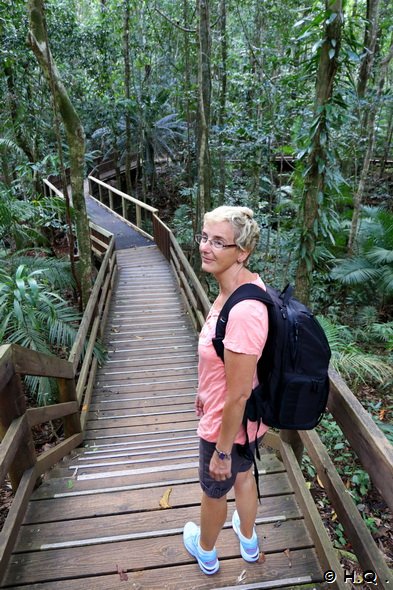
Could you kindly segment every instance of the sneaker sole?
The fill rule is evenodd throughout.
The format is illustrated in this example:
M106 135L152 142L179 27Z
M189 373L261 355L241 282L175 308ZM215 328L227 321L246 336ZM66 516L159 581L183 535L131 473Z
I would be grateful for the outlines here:
M200 560L197 553L194 553L193 548L188 546L186 543L184 543L185 547L190 554L191 555L196 559L199 566L203 573L207 575L212 575L216 573L219 569L219 564L218 559L215 564L215 565L210 568L207 568L204 563Z
M236 522L232 519L232 526L234 531L238 538L239 542L241 555L243 559L247 562L251 563L255 562L259 559L259 555L260 551L258 546L256 553L251 555L246 552L243 548L242 544L240 540L239 533L240 532Z

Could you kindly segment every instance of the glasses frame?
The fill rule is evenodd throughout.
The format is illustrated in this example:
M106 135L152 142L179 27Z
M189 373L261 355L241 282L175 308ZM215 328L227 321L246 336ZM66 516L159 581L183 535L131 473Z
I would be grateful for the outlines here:
M229 248L238 247L238 245L236 244L220 244L219 246L215 245L215 242L220 242L220 240L214 239L210 239L201 234L196 234L194 237L195 242L198 244L204 243L202 244L209 242L210 246L216 250L221 250Z

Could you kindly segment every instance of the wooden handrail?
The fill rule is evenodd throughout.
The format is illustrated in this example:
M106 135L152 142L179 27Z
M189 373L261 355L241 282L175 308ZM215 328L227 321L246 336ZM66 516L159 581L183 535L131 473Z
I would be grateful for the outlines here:
M0 543L0 574L9 557L30 495L38 476L82 442L83 437L81 424L85 425L97 363L93 353L96 336L102 335L103 326L108 310L116 269L113 236L91 223L91 231L96 232L93 248L103 255L101 266L74 345L67 361L29 351L15 345L0 346L0 430L3 437L0 454L0 478L15 464L15 458L23 456L23 470L15 471L20 484L3 530L5 536ZM387 590L393 582L391 574L379 552L357 508L337 472L324 446L315 431L282 431L278 434L268 432L265 441L279 452L284 462L298 499L303 508L321 563L328 569L337 569L337 588L346 588L339 563L333 551L298 464L303 446L305 446L340 522L356 553L361 569L377 573L379 587ZM331 371L328 408L364 467L389 506L393 511L393 448L345 383L337 374ZM198 279L171 230L159 219L158 210L92 177L88 180L108 192L113 207L113 194L122 198L122 213L126 211L125 202L136 206L136 223L128 222L144 235L149 235L141 226L141 210L150 216L154 240L172 267L187 309L196 330L200 330L211 305ZM57 377L60 383L61 399L59 405L46 408L25 409L19 375L28 374ZM65 440L36 459L31 449L31 426L55 417L64 417L67 435ZM61 197L60 191L46 181L47 190ZM11 394L12 404L8 407L4 402L8 390Z
M90 401L97 364L93 355L96 338L102 335L108 311L116 270L113 235L94 224L90 224L91 232L96 232L96 240L92 250L103 259L73 347L68 360L62 359L12 344L0 346L0 437L2 441L0 448L0 484L8 472L15 495L0 537L0 578L4 572L14 545L31 493L39 477L83 442L83 428ZM59 385L59 404L37 408L27 408L21 379L22 374L56 378ZM65 439L36 458L31 431L32 426L58 418L63 418ZM50 194L63 195L47 180L46 185Z
M328 408L337 423L340 427L364 468L370 476L393 513L393 447L369 414L354 395L345 382L336 372L330 370L330 390L328 404Z

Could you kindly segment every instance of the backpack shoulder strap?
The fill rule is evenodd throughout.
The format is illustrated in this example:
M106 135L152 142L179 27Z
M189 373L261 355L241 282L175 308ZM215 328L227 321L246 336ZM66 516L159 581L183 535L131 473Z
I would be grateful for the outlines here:
M225 336L227 322L230 311L237 303L248 299L257 300L267 305L273 305L273 302L269 294L263 289L257 285L251 283L247 283L240 286L232 293L225 303L219 315L217 320L215 338L212 339L213 345L218 356L223 360L224 356L224 351L223 340Z

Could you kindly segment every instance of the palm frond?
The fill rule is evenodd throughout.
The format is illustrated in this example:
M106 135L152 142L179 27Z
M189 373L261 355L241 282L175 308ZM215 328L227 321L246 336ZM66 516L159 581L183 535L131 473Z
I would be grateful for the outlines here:
M366 258L357 257L357 258L346 259L339 261L331 271L331 278L340 282L346 285L355 285L374 280L376 280L380 277L381 273L380 269L373 267L368 259Z
M367 380L374 380L380 383L384 383L393 378L393 370L390 364L379 357L363 353L359 350L341 351L336 351L332 350L331 364L335 370L345 378L351 380L359 381L364 383Z
M378 265L389 264L393 264L393 249L388 249L381 247L376 246L370 250L370 251L367 255L367 259L374 263Z

